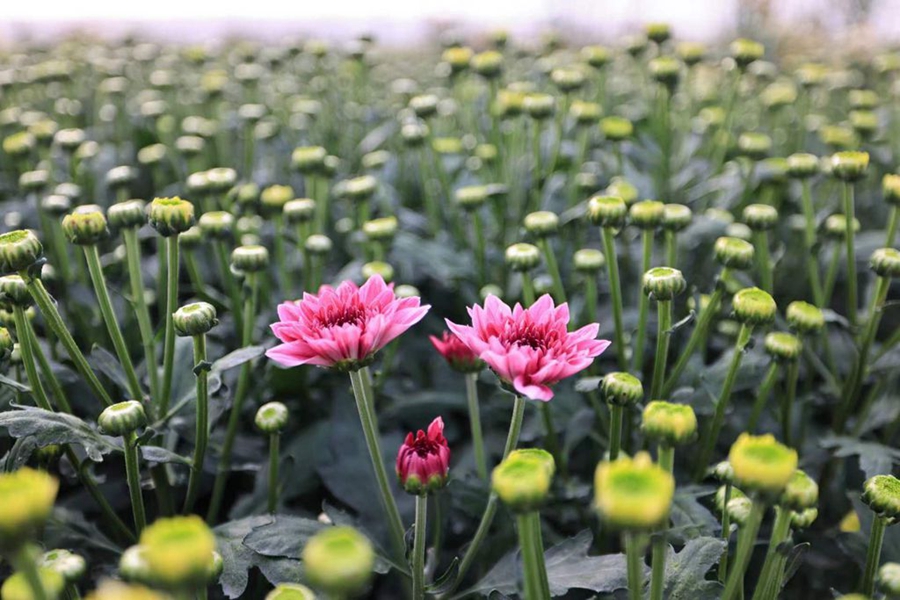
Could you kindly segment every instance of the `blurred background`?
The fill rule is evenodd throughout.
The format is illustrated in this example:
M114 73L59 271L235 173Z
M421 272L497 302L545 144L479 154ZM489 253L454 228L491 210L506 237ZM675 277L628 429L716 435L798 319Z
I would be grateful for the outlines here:
M667 21L679 38L709 41L732 38L736 34L758 35L763 30L774 39L815 39L819 45L824 36L854 47L900 40L900 0L389 0L378 2L363 0L241 0L157 0L133 2L50 0L23 2L0 0L0 44L13 44L26 38L48 41L72 31L115 37L136 33L166 41L203 42L235 36L263 38L312 35L326 39L346 39L364 32L376 34L384 45L408 45L429 41L442 31L476 32L503 27L514 35L527 37L551 30L563 31L577 40L601 39L629 32L650 21Z

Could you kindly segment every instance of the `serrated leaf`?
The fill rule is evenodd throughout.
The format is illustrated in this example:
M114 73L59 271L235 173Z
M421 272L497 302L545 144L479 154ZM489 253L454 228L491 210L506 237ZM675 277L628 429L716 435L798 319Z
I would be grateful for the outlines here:
M118 449L112 438L102 435L89 424L76 417L61 413L57 413L34 407L21 407L17 409L0 413L0 427L6 428L11 437L18 438L34 436L38 446L74 444L82 446L90 459L100 463L104 454Z
M718 521L712 513L699 502L699 498L713 493L712 488L695 485L679 486L674 497L671 512L671 518L673 525L673 529L671 533L690 538L698 536L708 536L714 534L719 528Z
M327 526L314 520L294 516L276 515L271 522L254 528L244 539L244 545L261 555L273 557L283 557L299 559L303 546L310 537Z
M725 543L722 539L710 537L702 537L689 540L678 553L670 546L666 563L665 586L665 597L671 600L715 600L721 595L722 585L717 581L707 580L706 575L719 561L725 549Z
M860 469L864 472L866 478L891 472L894 464L900 463L900 450L874 442L865 442L846 436L828 436L820 441L820 445L824 448L833 450L836 457L845 458L851 456L858 456Z

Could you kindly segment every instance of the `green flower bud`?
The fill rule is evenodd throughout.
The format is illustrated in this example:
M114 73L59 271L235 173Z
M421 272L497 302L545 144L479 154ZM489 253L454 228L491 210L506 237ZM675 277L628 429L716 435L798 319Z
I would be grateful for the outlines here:
M429 131L428 127L423 123L419 122L405 123L401 128L401 136L406 144L411 147L416 147L421 146L423 142L428 135Z
M151 579L149 567L146 559L144 555L144 549L142 545L137 544L129 547L123 552L119 560L118 568L119 574L125 581L144 583L150 583Z
M598 103L579 100L574 100L570 106L569 113L578 125L587 125L596 123L601 116L602 112L602 107Z
M692 212L690 208L682 204L669 203L671 204L665 204L662 223L662 228L672 231L680 231L686 228L691 223L692 217Z
M62 228L68 240L72 243L79 245L93 245L106 238L109 234L106 218L103 213L102 208L96 205L85 205L77 208L63 219Z
M112 227L117 229L132 228L139 228L147 222L147 215L145 209L145 204L143 201L134 199L117 203L110 206L107 212L107 216L109 223Z
M815 155L806 153L796 153L787 157L787 172L790 177L800 179L811 177L819 172L819 159Z
M17 158L25 156L29 154L36 144L36 139L32 134L26 131L22 131L11 135L3 139L2 146L3 152L9 156Z
M419 297L421 296L419 289L414 286L407 284L397 285L394 289L394 293L396 297L402 299L402 298Z
M308 198L301 198L292 200L286 203L283 210L286 222L294 224L311 222L314 217L316 204L315 200Z
M629 210L629 217L632 224L642 229L654 229L662 223L665 208L663 203L653 200L645 200L632 204Z
M285 583L280 583L266 595L265 600L317 600L314 592L309 588L301 584Z
M771 229L777 224L778 218L778 212L774 207L763 204L751 204L746 206L743 212L743 220L753 231L763 231Z
M573 264L575 269L580 272L588 274L596 273L604 267L606 263L605 257L601 251L589 248L585 248L575 252L573 256Z
M658 301L668 301L683 292L686 288L686 282L681 271L668 267L657 267L649 270L643 275L642 284L644 293L651 296Z
M646 49L648 44L648 41L645 35L628 35L624 40L624 46L629 55L633 57L637 57L643 53Z
M68 213L71 209L71 199L67 196L60 194L53 194L44 198L41 202L41 209L45 212L53 217L60 217Z
M612 372L603 377L600 388L601 394L607 403L620 406L633 405L643 399L644 393L642 385L639 379L629 373L623 372Z
M37 600L29 581L22 572L16 572L6 579L0 589L0 596L5 600ZM66 585L64 577L56 571L47 567L37 567L37 575L44 592L44 597L50 600L55 600L61 596Z
M748 520L752 507L752 501L745 496L738 496L730 499L726 507L730 520L739 527L744 527Z
M16 230L0 235L0 275L22 271L27 269L43 258L43 248L35 233L30 230Z
M168 197L164 198L155 198L148 207L148 215L151 226L163 237L168 237L182 233L191 227L195 220L193 203L177 197Z
M626 204L621 197L609 196L593 196L588 203L587 213L592 224L602 227L614 228L618 229L624 225L626 216L628 212Z
M634 131L634 127L631 121L623 117L617 116L609 116L601 119L599 125L604 138L613 142L618 142L632 138Z
M765 351L777 361L793 361L797 359L802 349L802 343L799 338L789 333L779 332L772 332L766 335L764 342Z
M801 334L811 334L820 331L825 325L825 321L824 316L821 310L812 304L802 301L794 301L788 305L786 312L786 319L790 327Z
M506 249L505 256L506 263L513 271L520 272L527 272L535 268L540 262L540 251L536 246L526 243L518 243L510 246Z
M660 56L651 60L649 64L650 75L659 83L671 89L676 86L680 77L681 64L677 58L669 56Z
M846 217L842 214L833 214L826 219L824 225L824 231L828 236L837 240L841 240L845 238L847 234L847 222ZM854 232L858 232L860 228L860 224L858 220L854 218L853 223Z
M606 195L616 196L622 199L625 203L629 207L637 201L638 197L638 188L625 179L617 176L613 178L611 182L607 187L605 191Z
M321 256L327 254L331 251L333 244L330 238L321 234L313 234L306 239L305 246L306 250L312 254Z
M479 144L475 147L474 156L481 160L484 164L493 164L496 160L499 154L496 146L492 144ZM487 191L490 192L491 186L485 186Z
M554 114L556 107L555 98L549 94L541 93L530 93L525 96L522 107L525 113L532 118L536 120L543 120L548 118Z
M394 276L394 268L388 263L381 261L371 261L362 265L361 270L361 274L364 280L367 280L375 275L379 275L388 283L392 281Z
M730 463L726 460L718 463L709 469L709 474L721 483L733 483L734 479L734 470Z
M202 214L198 221L198 225L201 232L210 239L226 240L232 238L234 223L234 217L229 213L225 211L213 211Z
M873 136L878 131L878 118L875 112L867 110L854 110L849 112L849 120L852 127L862 138L867 139Z
M641 431L651 440L671 446L679 445L689 442L694 439L697 429L697 420L693 408L688 405L670 403L665 401L655 400L647 404L642 414Z
M409 101L409 108L411 108L417 117L424 119L432 116L437 113L439 101L438 97L432 94L425 94L412 97Z
M440 155L451 155L462 154L464 147L461 138L445 136L433 138L432 147L435 152Z
M137 159L140 164L148 166L153 166L161 163L165 158L168 151L167 147L164 144L158 143L157 144L153 144L140 149L137 154Z
M7 360L10 356L14 348L15 344L7 328L3 327L0 327L0 362Z
M581 49L581 56L587 64L596 69L601 69L610 61L610 53L607 47L597 45L585 47Z
M14 549L27 542L34 532L42 527L52 510L59 486L58 481L45 472L23 467L16 471L0 474L0 549Z
M503 56L500 52L489 50L474 55L470 63L472 70L487 79L492 79L498 77L502 71L504 61Z
M696 42L681 42L676 45L676 53L685 64L690 67L702 61L705 57L707 53L707 49L704 44Z
M257 272L267 269L269 262L269 254L267 249L260 245L242 245L233 250L231 256L231 265L236 269L242 272Z
M377 189L377 180L372 175L365 175L348 180L344 184L344 193L348 199L358 202L366 201L372 198Z
M874 90L862 89L849 90L848 97L849 103L852 109L856 109L871 110L877 108L879 101L878 95Z
M135 181L137 173L135 169L127 165L120 165L109 170L106 174L106 181L108 186L114 190L129 185Z
M180 307L173 315L173 319L174 325L177 335L184 337L190 337L204 334L208 332L218 323L216 309L211 304L204 302L196 302Z
M768 109L773 110L791 105L796 102L797 96L797 90L794 84L789 81L779 80L768 85L762 92L760 96L761 101Z
M239 205L249 207L253 206L258 202L261 191L255 183L247 183L235 187L229 192L228 196L234 198Z
M208 580L211 558L216 542L213 533L201 518L195 515L159 519L143 530L140 540L151 580L162 587L177 589L205 585Z
M225 192L231 189L235 184L237 180L237 173L233 168L220 167L207 170L207 180L211 191L219 193Z
M796 451L776 441L772 435L752 436L743 432L732 446L729 455L729 460L734 470L735 482L744 489L780 495L791 479L797 467L797 455Z
M753 239L753 230L744 223L731 223L726 227L725 234L728 237L743 240L751 243Z
M851 151L836 152L831 158L831 164L832 174L839 179L846 181L856 181L863 178L867 171L869 163L869 154L865 152Z
M768 324L774 320L777 309L776 303L770 294L758 288L745 288L737 292L734 296L732 302L735 318L741 323L754 326Z
M189 158L197 155L201 153L206 145L206 141L202 137L191 135L186 135L180 136L175 140L175 148L181 155Z
M186 181L186 187L189 193L196 195L206 195L210 190L209 179L206 171L202 171L189 174Z
M887 278L900 277L900 251L893 248L879 248L874 251L870 259L870 267L878 276Z
M46 188L49 182L49 173L45 170L40 169L36 170L25 172L19 177L19 186L26 192L40 192Z
M193 249L198 247L203 241L203 234L201 230L198 226L194 226L179 235L178 240L180 247L187 249Z
M896 206L900 206L900 175L892 174L887 174L883 176L882 185L882 191L883 197L886 203Z
M85 559L81 556L64 549L56 549L44 553L37 561L39 567L48 568L55 571L61 575L67 583L74 583L80 580L84 576L87 566Z
M669 39L671 35L670 26L666 23L650 23L645 26L645 31L647 38L656 43L661 44Z
M545 238L556 234L559 228L559 218L555 213L548 211L538 211L527 214L524 218L524 227L527 232L539 238Z
M744 38L739 38L732 42L730 46L730 51L732 56L739 67L746 68L749 64L762 58L764 54L765 50L764 46L758 42Z
M882 565L879 569L877 575L877 581L878 589L890 598L895 598L900 597L900 564L893 562L889 562Z
M217 583L224 570L224 560L221 554L214 550L211 555L208 571L208 583Z
M717 490L714 499L714 506L717 513L723 516L727 507L725 504L726 485L722 485ZM745 498L746 496L741 490L731 485L731 491L729 501L734 498Z
M580 89L585 84L585 76L583 71L577 68L571 67L557 68L552 70L550 76L551 81L563 92L566 93Z
M303 549L301 557L308 579L316 587L331 595L343 597L358 594L367 586L372 574L375 555L372 545L366 537L351 527L339 526L324 529L311 537Z
M491 479L493 491L497 494L503 503L516 513L524 513L538 510L547 500L556 466L551 455L545 451L530 448L528 452L513 452L493 470Z
M792 511L799 512L811 508L815 508L818 501L819 493L819 488L817 483L802 470L797 469L792 475L784 489L780 498L779 503Z
M649 455L640 451L634 458L622 457L612 462L600 462L595 472L595 497L594 506L605 523L614 528L632 531L649 531L663 524L669 515L674 494L675 484L672 474L652 462Z
M814 523L818 516L818 510L815 508L808 508L799 512L791 512L791 527L795 530L807 529Z
M752 267L754 255L754 246L747 241L732 237L719 237L714 244L714 254L718 263L724 267L741 270L746 270Z
M255 417L255 424L258 429L267 434L279 433L287 424L289 416L287 407L282 402L270 402L261 406L258 410Z
M322 171L327 153L326 149L320 146L310 146L306 147L299 147L294 149L291 156L291 163L294 169L303 174L314 174Z
M373 241L389 241L393 239L398 229L398 219L394 216L387 216L365 222L363 225L362 230L368 240Z
M17 274L13 274L0 277L0 301L8 302L16 306L30 306L32 303L32 298L22 277Z
M286 203L294 198L294 191L292 187L288 185L272 185L263 189L260 195L260 202L262 210L266 214L281 214Z
M762 160L771 151L772 141L768 135L756 132L747 132L741 134L738 139L738 150L745 156L753 160Z
M390 152L386 150L378 150L364 154L361 161L363 168L367 170L375 170L382 169L387 163L390 160L391 156Z
M142 404L134 399L110 405L99 415L98 422L100 428L105 434L113 436L123 436L133 432L147 424L147 418Z
M488 195L488 190L486 186L480 185L466 186L456 189L455 196L456 203L462 208L467 211L473 211L479 208L486 202Z
M900 480L891 475L876 475L865 482L863 488L862 501L878 516L889 519L894 519L900 516Z

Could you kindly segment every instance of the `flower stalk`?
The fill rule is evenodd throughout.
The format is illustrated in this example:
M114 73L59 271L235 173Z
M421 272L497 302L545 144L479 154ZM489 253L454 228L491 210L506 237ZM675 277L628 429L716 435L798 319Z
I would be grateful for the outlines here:
M420 494L415 496L415 515L414 534L412 554L412 600L423 600L425 596L425 561L427 516L428 494Z

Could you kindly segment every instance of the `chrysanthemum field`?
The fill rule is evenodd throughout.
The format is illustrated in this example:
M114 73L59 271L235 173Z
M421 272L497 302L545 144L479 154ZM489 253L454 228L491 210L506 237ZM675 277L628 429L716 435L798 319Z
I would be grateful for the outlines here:
M583 47L559 35L539 41L488 33L399 50L368 36L347 42L234 40L207 47L78 37L0 49L0 592L1 600L114 600L231 598L294 600L517 598L723 600L900 598L900 482L895 478L900 430L900 250L900 55L888 49L843 55L828 47L806 57L748 39L703 46L654 23L626 38Z

